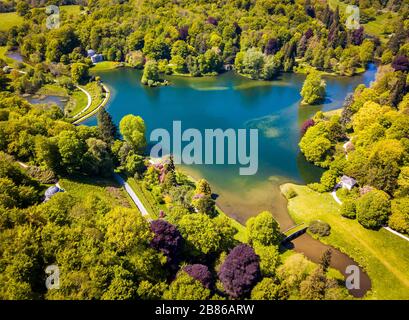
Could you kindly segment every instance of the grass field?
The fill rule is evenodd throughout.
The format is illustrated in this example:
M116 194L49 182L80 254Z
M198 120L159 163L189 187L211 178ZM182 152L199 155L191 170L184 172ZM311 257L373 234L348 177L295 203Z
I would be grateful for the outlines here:
M65 97L68 96L68 93L66 89L56 84L46 84L37 91L37 94L44 95L49 95Z
M118 62L110 61L105 61L95 64L90 70L90 72L105 71L115 69L119 64Z
M329 193L320 194L306 187L292 184L285 184L281 188L292 188L298 195L290 200L288 204L289 213L296 223L309 222L319 219L330 224L331 228L331 235L320 239L325 243L333 246L344 252L356 261L366 270L372 281L372 292L368 294L367 299L409 299L409 242L398 237L383 229L376 231L365 229L355 220L344 218L340 215L340 207Z
M6 31L12 28L12 27L21 25L24 21L24 18L16 14L18 13L15 12L12 12L8 13L0 13L0 31Z
M24 21L24 18L20 16L15 12L10 12L8 13L0 13L0 31L6 31L12 28L12 27L21 25ZM78 5L68 5L64 6L60 6L61 13L64 14L70 15L71 14L75 16L80 14L80 6Z
M71 93L70 100L67 105L65 110L69 116L73 116L73 115L77 114L87 106L88 100L87 95L86 97L85 93L78 89L76 89Z
M75 93L74 98L76 102L76 105L70 113L73 117L74 120L92 113L96 109L98 108L103 101L106 95L102 91L101 86L95 81L81 87L88 92L91 96L92 101L90 106L86 113L80 115L79 113L87 106L88 100L87 96L82 92Z
M124 190L116 183L114 179L95 177L91 178L83 177L74 177L70 178L64 178L59 181L59 183L63 189L79 201L84 199L90 195L95 195L100 197L112 206L120 206L136 208L132 201Z
M69 15L71 14L76 15L80 14L81 10L80 9L80 5L67 5L63 6L60 6L61 10L61 12L66 14Z

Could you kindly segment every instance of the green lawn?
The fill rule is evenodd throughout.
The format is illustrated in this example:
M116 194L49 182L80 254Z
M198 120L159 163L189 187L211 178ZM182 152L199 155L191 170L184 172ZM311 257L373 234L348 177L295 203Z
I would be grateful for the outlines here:
M11 12L9 13L0 13L0 22L1 20L0 27L0 31L6 31L12 28L12 27L21 25L24 21L24 18L16 14L18 13L14 12Z
M385 25L386 26L388 26L392 25L395 19L396 15L395 13L390 14L388 13L382 13L384 14L379 14L376 16L376 20L368 22L368 23L364 25L365 31L369 34L374 35L380 37L381 40L385 41L389 38L387 36L383 34Z
M377 231L365 229L355 220L344 218L340 215L340 207L333 199L329 193L320 194L306 187L292 184L286 184L281 187L283 189L291 187L298 195L289 200L288 207L290 215L296 223L309 222L319 219L331 225L331 235L320 240L339 249L347 254L365 268L372 281L372 292L366 296L370 299L409 299L409 243L384 229Z
M75 90L71 92L70 100L67 105L65 109L67 114L71 116L75 115L77 114L87 106L88 100L88 99L85 93L78 89L75 89Z
M59 181L59 183L64 190L79 201L83 200L89 195L95 195L100 197L112 206L136 207L124 189L117 184L114 179L95 177L91 178L83 177L74 177L70 178L64 178Z
M76 101L76 105L70 113L73 117L74 121L80 117L83 117L87 115L91 115L102 103L105 97L105 93L102 92L102 87L95 81L81 87L84 89L91 95L92 102L90 107L86 113L79 115L79 111L80 112L87 106L88 100L87 96L83 92L79 93L80 91L74 94L74 100Z
M62 87L57 84L47 84L45 85L37 91L37 94L44 95L51 95L55 96L68 97L68 93L66 89Z
M61 12L69 15L72 14L76 15L80 14L80 5L66 5L64 6L60 6L61 10Z
M15 12L10 12L8 13L0 13L0 31L6 31L15 26L19 26L20 25L24 22L24 18L20 16ZM80 13L80 6L78 5L68 5L66 6L61 6L61 12L66 14L70 14L77 15Z
M115 69L119 64L118 62L110 61L105 61L95 64L90 70L91 72L104 71Z

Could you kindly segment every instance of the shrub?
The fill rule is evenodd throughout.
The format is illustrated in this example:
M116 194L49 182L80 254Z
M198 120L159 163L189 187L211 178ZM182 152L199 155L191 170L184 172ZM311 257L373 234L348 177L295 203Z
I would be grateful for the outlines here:
M197 280L190 276L185 272L181 271L178 275L176 279L171 283L168 290L164 294L164 299L169 300L205 300L209 299L211 294L210 290L206 288Z
M344 201L341 207L341 215L344 217L351 219L355 219L356 217L356 206L354 202L350 200L346 200L348 201Z
M283 194L287 200L294 198L298 195L294 189L292 188L287 188L287 189L283 191Z
M318 235L322 237L327 236L330 234L330 230L331 228L329 224L325 222L317 220L311 222L309 228L308 228L311 233Z
M373 229L378 229L387 222L391 209L389 197L385 192L378 190L374 190L367 193L358 199L356 207L357 218L360 224L366 228Z
M338 175L336 171L334 170L328 170L324 172L320 180L322 188L326 190L324 191L328 191L332 190L335 185L337 181Z
M307 185L310 189L317 192L322 193L326 192L326 190L325 186L324 186L320 183L311 183Z

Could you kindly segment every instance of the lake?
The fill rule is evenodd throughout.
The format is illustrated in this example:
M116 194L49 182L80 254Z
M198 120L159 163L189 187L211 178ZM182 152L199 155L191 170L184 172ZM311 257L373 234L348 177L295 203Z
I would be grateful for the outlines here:
M205 129L228 129L259 128L259 160L257 174L250 176L239 176L239 165L182 165L182 170L196 178L203 177L207 179L218 196L217 203L230 216L243 223L249 218L264 210L270 210L280 224L282 230L287 229L294 224L287 212L286 201L280 193L279 185L286 182L293 182L303 184L319 180L322 170L305 161L298 147L301 124L320 110L327 111L340 108L347 93L352 93L357 85L362 83L368 86L375 78L376 66L371 64L366 72L354 77L326 77L327 85L327 98L324 104L317 106L300 106L300 92L305 76L298 74L283 74L279 79L270 82L250 80L230 72L214 77L195 78L185 77L168 77L171 85L167 87L153 88L144 87L140 83L141 71L125 68L98 73L111 90L112 95L107 107L116 124L127 114L140 115L146 122L148 139L151 131L157 128L166 128L171 134L173 121L181 121L182 129L195 128L203 133ZM322 253L328 247L306 235L304 235L293 242L295 250L303 252L314 261L318 261ZM342 272L347 265L355 263L337 250L333 255L332 264ZM355 293L358 297L371 286L365 273L361 282L365 290ZM84 124L96 125L95 117L88 120Z

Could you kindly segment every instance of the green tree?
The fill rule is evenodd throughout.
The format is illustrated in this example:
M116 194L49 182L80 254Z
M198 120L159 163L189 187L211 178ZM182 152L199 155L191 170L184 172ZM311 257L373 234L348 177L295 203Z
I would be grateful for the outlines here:
M196 187L195 194L202 194L210 196L212 195L212 193L210 185L207 180L203 179L201 179L196 183Z
M325 99L326 84L324 80L322 80L320 73L315 71L311 71L304 82L301 92L301 96L303 97L302 103L311 105L316 104L323 101L324 97Z
M139 283L139 285L137 291L138 296L142 299L145 300L160 300L163 296L164 292L167 290L168 286L165 282L160 282L155 284L145 280L144 280Z
M260 257L260 269L263 276L268 277L276 277L276 273L277 269L281 263L278 247L271 245L270 246L256 245L255 250L256 254Z
M347 200L343 202L341 208L341 215L344 217L351 219L355 219L356 217L356 206L355 201L351 200Z
M323 121L309 128L302 138L299 144L301 150L305 156L307 160L321 166L326 167L328 166L330 161L332 152L333 150L333 146L331 142L328 138L328 134L326 125Z
M116 207L106 214L102 221L102 222L106 229L105 235L107 243L117 251L123 253L131 250L135 248L135 246L148 243L153 236L151 231L147 222L137 210L126 208Z
M164 299L169 300L205 300L209 299L211 294L210 290L204 287L201 282L188 275L186 272L180 272L175 280L169 285L169 290L164 293Z
M160 172L153 166L149 166L145 173L144 178L143 184L146 189L150 190L159 184L159 178Z
M158 63L154 60L148 60L145 65L141 81L142 84L150 86L156 86L162 81L160 78L159 74Z
M205 214L201 213L191 214L182 216L178 223L178 227L182 235L186 242L187 248L192 255L209 254L218 252L221 246L223 234L219 233L217 226L211 218Z
M320 265L314 270L312 274L307 277L300 285L300 294L302 299L309 300L321 300L326 299L329 289L337 287L336 281L327 278L324 271Z
M119 126L120 132L124 138L126 142L132 146L136 152L141 153L143 152L146 146L146 139L145 135L146 129L145 124L142 118L138 116L130 115L125 115L121 120Z
M360 197L357 201L356 207L357 217L358 222L366 228L373 229L378 229L387 222L389 215L391 211L391 206L390 202L389 197L385 192L378 190L373 190Z
M115 124L112 119L112 116L103 108L97 113L98 128L101 135L101 137L106 143L111 144L119 137L118 130L117 126Z
M86 65L82 63L73 63L71 67L71 77L74 83L83 83L89 76L89 67Z
M391 228L397 231L402 233L409 234L409 198L405 197L406 198L394 199L392 202L392 206L391 215L388 223Z
M265 246L274 245L278 244L281 239L281 233L279 229L279 225L270 212L264 211L260 213L255 217L251 217L246 224L248 238L250 243L257 243Z
M23 17L23 16L27 15L30 11L30 7L28 3L29 2L23 1L19 1L16 6L16 11L18 14L18 15Z
M286 298L286 293L280 285L272 278L264 278L252 289L251 294L251 299L254 300L282 300Z
M59 152L61 156L61 165L67 172L72 173L77 171L81 168L83 156L86 151L86 146L84 142L79 138L75 132L71 131L64 130L59 134L57 143Z

